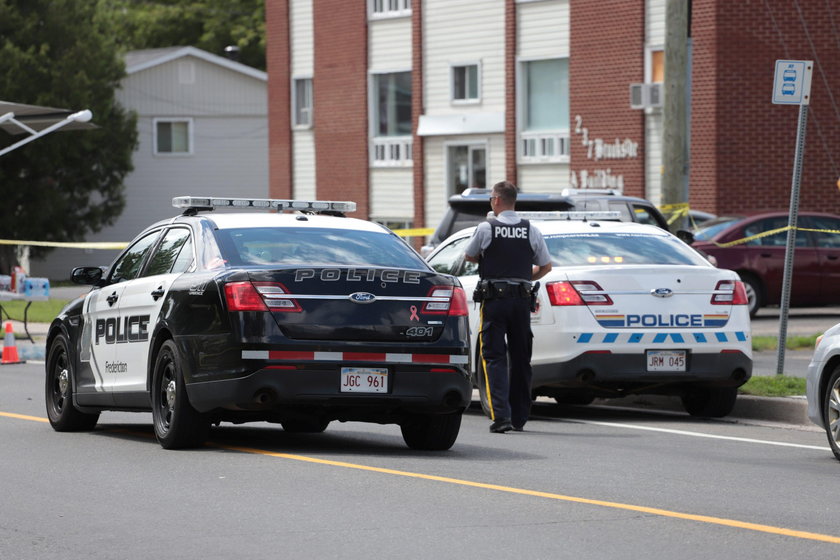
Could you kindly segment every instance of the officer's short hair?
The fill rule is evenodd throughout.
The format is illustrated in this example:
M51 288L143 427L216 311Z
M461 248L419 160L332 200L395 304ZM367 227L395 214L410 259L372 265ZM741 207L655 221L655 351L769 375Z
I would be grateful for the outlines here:
M518 189L514 184L508 181L503 181L496 183L493 187L493 193L498 196L508 204L516 202Z

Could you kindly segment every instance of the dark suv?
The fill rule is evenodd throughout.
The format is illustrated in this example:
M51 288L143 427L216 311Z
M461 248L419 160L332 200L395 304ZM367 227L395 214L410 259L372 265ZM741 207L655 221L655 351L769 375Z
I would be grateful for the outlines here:
M570 210L583 211L619 211L621 221L632 221L655 225L669 231L667 220L650 201L640 198L623 196L616 191L595 189L581 190L566 189L561 194L549 193L518 193L516 207L517 211L566 211ZM481 188L468 188L458 195L454 195L449 198L449 208L428 243L421 248L421 255L426 256L445 239L458 231L476 225L485 220L490 207L489 202L490 190Z

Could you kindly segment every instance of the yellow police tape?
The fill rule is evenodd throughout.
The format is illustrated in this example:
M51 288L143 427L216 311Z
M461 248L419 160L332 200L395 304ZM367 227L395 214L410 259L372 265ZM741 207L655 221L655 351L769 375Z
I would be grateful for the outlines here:
M8 240L0 239L0 245L10 245L33 246L63 248L98 249L111 250L117 249L117 250L125 248L128 244L127 242L52 242L36 241L14 240Z

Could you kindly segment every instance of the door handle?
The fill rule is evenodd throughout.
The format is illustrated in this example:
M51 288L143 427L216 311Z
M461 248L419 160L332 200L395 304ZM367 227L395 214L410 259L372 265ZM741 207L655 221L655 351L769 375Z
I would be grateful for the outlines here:
M151 292L151 294L152 298L156 301L165 294L164 290L162 286L159 286L158 288Z
M836 260L839 258L838 255L828 255L825 257L829 260Z
M112 306L117 302L118 298L116 292L114 292L106 298L107 303L108 302L109 306Z

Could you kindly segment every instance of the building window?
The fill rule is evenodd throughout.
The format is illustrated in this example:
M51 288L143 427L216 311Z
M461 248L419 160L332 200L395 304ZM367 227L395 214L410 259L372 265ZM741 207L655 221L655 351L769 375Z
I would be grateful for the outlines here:
M411 5L411 0L369 0L370 12L371 19L398 17L410 16L412 12Z
M660 49L652 49L650 52L650 83L663 83L664 81L665 64L664 57L664 51Z
M192 142L192 119L154 119L154 153L158 155L189 155L193 153Z
M372 164L376 166L410 165L412 161L412 96L411 71L405 72L372 74L372 135L373 139Z
M464 65L454 65L451 67L452 101L455 103L466 103L464 102L477 103L480 99L480 68L478 64L466 64Z
M479 188L486 188L487 150L485 144L449 145L447 149L447 183L449 195L460 194L464 189L472 187Z
M567 58L522 61L520 68L520 91L518 96L520 111L520 129L519 154L521 163L552 163L569 161L569 78Z
M312 78L296 78L293 82L293 88L294 126L310 128L312 124L312 109L313 103Z

